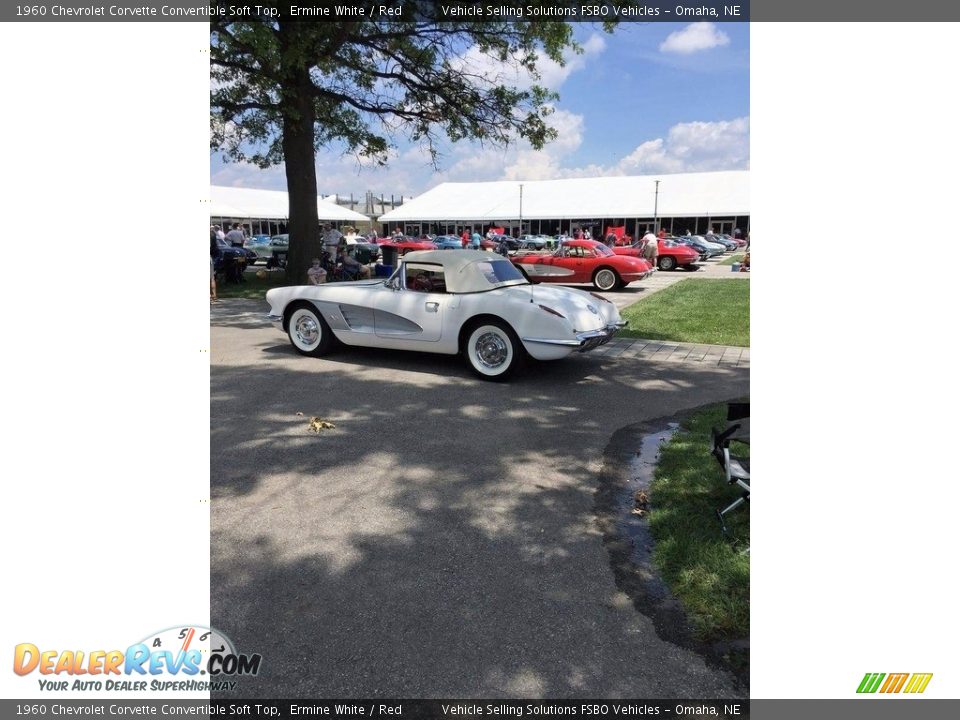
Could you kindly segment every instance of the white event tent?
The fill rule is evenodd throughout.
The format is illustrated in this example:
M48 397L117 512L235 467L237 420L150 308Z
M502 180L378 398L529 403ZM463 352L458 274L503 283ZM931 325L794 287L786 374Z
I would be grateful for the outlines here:
M703 218L717 217L749 218L749 170L715 172L586 178L536 181L506 181L441 184L381 216L381 223L429 223L452 222L495 224L505 221L565 221L585 219L633 222L642 218Z
M284 191L253 189L219 186L210 186L210 218L245 220L286 220L289 216L288 194ZM369 218L361 214L317 197L318 216L321 221L342 222L369 222Z

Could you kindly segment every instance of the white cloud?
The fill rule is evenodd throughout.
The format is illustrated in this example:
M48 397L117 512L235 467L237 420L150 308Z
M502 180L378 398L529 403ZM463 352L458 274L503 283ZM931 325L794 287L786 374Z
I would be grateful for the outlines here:
M728 121L679 123L670 128L666 138L657 138L640 144L612 168L616 174L640 174L660 172L692 172L739 169L746 169L749 164L749 117L744 117Z
M730 39L727 34L717 29L713 22L697 22L689 25L682 30L671 33L659 46L661 52L684 54L689 54L729 44Z
M713 122L698 121L676 124L662 137L645 140L624 156L608 165L593 164L572 166L572 159L584 141L586 121L583 115L557 109L548 120L559 132L558 140L539 151L522 141L507 149L482 148L466 143L455 144L441 160L441 170L432 169L428 152L418 146L409 147L391 158L390 166L375 168L359 165L353 157L320 152L317 158L318 186L323 193L355 194L359 198L367 188L376 194L417 195L441 183L501 180L531 180L747 169L749 165L749 117ZM285 189L285 178L282 166L262 171L250 165L235 164L216 170L211 180L215 184Z
M524 69L518 67L516 61L502 61L483 54L475 44L458 59L452 63L455 68L495 84L501 84L527 89L535 83L552 90L558 90L573 72L583 69L589 60L601 54L606 47L606 41L600 34L594 33L582 45L583 51L580 55L571 51L565 52L563 65L544 56L539 56L536 65L541 78L537 81Z

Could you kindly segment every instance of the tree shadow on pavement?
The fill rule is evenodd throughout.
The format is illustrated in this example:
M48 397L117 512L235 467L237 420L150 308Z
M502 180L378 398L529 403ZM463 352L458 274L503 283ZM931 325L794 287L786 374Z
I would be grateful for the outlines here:
M510 385L473 380L459 358L350 349L322 361L282 352L273 342L261 344L261 365L214 365L211 370L211 621L244 651L264 655L260 676L240 679L235 697L592 697L733 698L745 695L732 676L707 664L700 655L659 638L650 620L616 587L593 508L603 450L618 427L747 393L747 371L575 356L563 362L536 364ZM316 435L306 428L313 415L337 426Z

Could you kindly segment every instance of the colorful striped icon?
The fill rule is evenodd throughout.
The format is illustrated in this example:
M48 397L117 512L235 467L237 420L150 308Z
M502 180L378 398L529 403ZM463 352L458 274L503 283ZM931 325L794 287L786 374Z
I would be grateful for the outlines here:
M881 673L866 673L856 691L858 693L902 693L916 694L923 693L933 676L933 673L893 673L889 674Z

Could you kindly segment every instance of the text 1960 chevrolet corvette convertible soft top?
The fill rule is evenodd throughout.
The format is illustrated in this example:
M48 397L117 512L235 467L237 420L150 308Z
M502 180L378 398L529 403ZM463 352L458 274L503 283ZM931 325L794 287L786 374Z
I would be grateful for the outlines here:
M484 379L501 380L509 376L527 354L539 360L560 359L575 351L587 351L607 342L624 324L615 305L598 295L568 288L532 286L508 259L486 252L465 250L456 252L420 251L407 253L390 279L276 288L267 292L271 320L281 323L295 349L305 355L321 356L330 350L337 341L350 345L453 354L462 352L473 371Z

